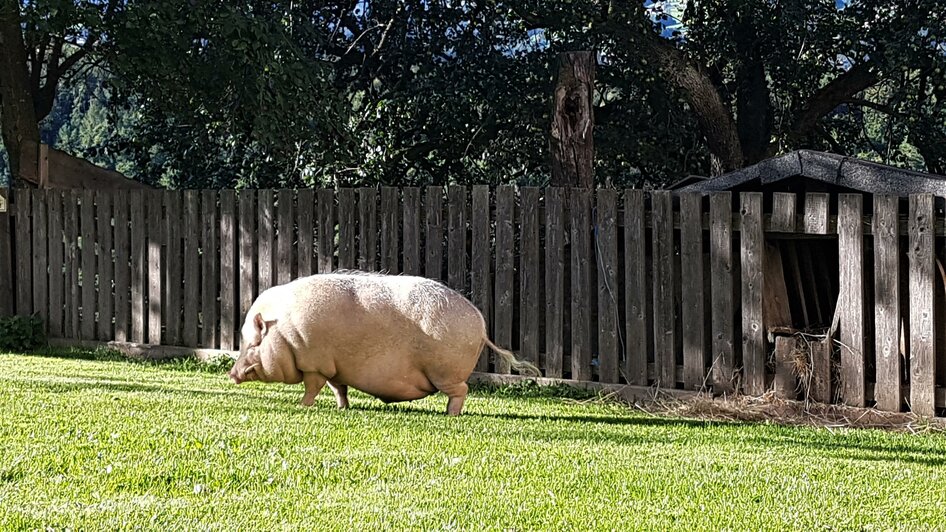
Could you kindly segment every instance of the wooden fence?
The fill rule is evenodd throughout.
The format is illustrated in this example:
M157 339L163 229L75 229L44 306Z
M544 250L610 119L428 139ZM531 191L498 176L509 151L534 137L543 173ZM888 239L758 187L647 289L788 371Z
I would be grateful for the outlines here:
M421 275L441 280L470 297L486 316L493 339L541 367L546 377L675 388L762 393L774 385L790 392L800 383L784 370L794 363L804 367L802 389L821 389L821 399L896 410L906 407L930 416L946 405L942 301L936 256L943 251L944 218L935 214L932 196L915 196L902 204L896 197L859 195L730 193L674 196L667 191L452 187L293 190L111 191L16 190L11 205L15 313L39 313L53 337L228 349L237 349L242 316L261 290L306 274L352 268ZM839 341L834 347L801 349L807 336L793 333L791 346L771 336L774 314L793 311L792 326L810 331L829 327L836 310ZM505 373L510 369L484 355L478 370Z

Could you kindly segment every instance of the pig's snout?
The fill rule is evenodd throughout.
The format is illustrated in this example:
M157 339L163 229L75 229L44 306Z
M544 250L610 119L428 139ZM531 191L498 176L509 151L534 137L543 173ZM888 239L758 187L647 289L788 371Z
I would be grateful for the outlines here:
M233 382L235 384L241 384L246 379L244 379L241 371L240 371L235 367L229 371L229 377Z

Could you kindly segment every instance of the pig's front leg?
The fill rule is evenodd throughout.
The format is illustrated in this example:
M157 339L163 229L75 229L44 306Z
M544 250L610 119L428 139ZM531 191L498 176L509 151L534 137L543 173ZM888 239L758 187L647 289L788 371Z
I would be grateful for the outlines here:
M348 392L348 386L343 384L335 384L330 381L327 383L334 393L337 403L338 409L346 409L349 407Z
M311 372L303 374L303 381L305 392L300 405L307 406L312 406L316 397L320 392L326 383L326 379L318 373Z

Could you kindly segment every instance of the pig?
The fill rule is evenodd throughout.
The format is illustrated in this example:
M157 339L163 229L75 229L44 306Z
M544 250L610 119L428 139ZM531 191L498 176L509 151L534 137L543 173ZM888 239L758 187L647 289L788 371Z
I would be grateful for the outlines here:
M483 316L469 300L441 283L426 278L346 271L305 277L265 290L250 307L241 330L241 351L229 374L235 384L250 381L279 382L305 385L301 405L310 406L326 383L333 392L339 408L348 408L348 386L373 396L387 403L420 399L440 391L448 397L447 414L453 416L461 414L468 391L467 381L484 347L488 346L520 373L541 374L534 365L517 359L512 353L495 345L488 337Z

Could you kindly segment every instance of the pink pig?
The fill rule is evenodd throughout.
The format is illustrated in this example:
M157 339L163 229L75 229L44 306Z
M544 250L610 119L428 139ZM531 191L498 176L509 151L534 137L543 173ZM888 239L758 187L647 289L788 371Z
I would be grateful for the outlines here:
M309 406L327 382L333 391L339 408L348 408L347 390L349 386L388 402L417 400L440 391L448 396L447 414L460 415L468 390L466 381L473 370L484 346L489 346L518 371L541 375L534 365L517 360L511 352L498 347L489 340L482 314L468 299L438 282L419 277L345 272L310 276L268 289L259 296L250 308L242 329L241 353L229 374L234 383L256 380L268 382L304 383L305 391L301 404Z

